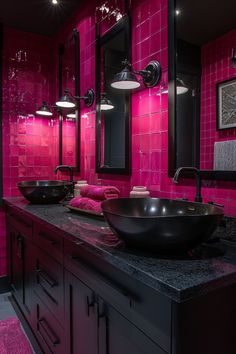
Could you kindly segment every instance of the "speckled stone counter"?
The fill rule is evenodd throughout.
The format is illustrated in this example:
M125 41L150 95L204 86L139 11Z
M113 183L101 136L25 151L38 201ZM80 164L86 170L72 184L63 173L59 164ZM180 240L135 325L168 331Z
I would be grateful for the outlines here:
M108 263L120 270L176 301L181 302L219 288L227 286L236 282L236 243L234 244L236 240L236 223L235 219L226 219L226 227L219 227L212 237L217 239L208 246L204 246L192 254L173 259L129 249L113 235L105 221L73 213L61 204L55 205L33 205L21 198L5 198L5 205L12 205L24 213L30 214L32 219L44 221L52 226L57 231L62 233L63 237L70 238L71 242L76 242L81 241L81 247L85 247ZM225 241L217 241L218 237L225 238Z

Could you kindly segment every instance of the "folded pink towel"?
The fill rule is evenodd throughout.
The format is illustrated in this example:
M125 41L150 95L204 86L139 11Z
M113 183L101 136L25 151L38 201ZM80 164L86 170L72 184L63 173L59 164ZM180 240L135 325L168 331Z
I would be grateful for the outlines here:
M101 201L97 201L86 197L82 197L78 196L70 200L69 205L86 211L91 211L97 213L102 213L101 205Z
M101 186L93 185L89 185L87 186L81 187L80 192L81 196L93 199L102 201L108 199L118 198L120 194L120 193L119 189L113 186Z

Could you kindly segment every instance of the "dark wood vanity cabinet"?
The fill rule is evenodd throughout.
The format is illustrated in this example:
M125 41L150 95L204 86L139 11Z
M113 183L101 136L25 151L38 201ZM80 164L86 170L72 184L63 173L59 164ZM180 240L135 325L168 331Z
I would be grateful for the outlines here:
M132 294L136 285L132 289L130 293L123 290L126 284L117 285L116 281L97 271L80 257L80 252L87 258L79 243L74 244L68 240L64 240L53 228L24 216L14 210L14 215L11 207L7 207L7 228L9 251L9 272L13 297L28 323L36 338L41 348L41 353L49 354L53 353L58 354L161 354L168 353L170 348L171 312L171 301L163 296L157 298L145 296L141 301ZM153 305L159 315L159 319L152 315ZM165 308L165 318L161 319L161 308Z
M13 298L27 321L41 349L36 354L186 354L235 354L234 331L236 320L235 300L236 296L236 286L233 281L229 285L179 303L172 300L158 291L129 275L110 263L99 255L99 249L94 250L75 236L71 238L69 234L61 235L61 231L35 217L31 221L30 214L23 215L12 207L7 205L7 234L9 254L9 275ZM213 266L220 267L218 261L213 261Z
M62 239L58 240L54 235L49 233L45 228L44 233L38 228L38 224L23 216L16 211L8 208L6 217L8 248L10 285L13 297L24 316L35 336L42 350L39 354L43 353L48 354L65 354L64 341L65 343L64 326L64 291L62 259L62 248L59 257L57 251L58 247L62 247ZM55 253L51 252L54 246L56 249ZM40 248L37 244L40 243Z

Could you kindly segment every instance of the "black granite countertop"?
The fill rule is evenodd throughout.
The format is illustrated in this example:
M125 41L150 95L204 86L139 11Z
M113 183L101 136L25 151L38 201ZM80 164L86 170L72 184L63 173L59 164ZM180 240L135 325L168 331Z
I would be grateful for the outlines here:
M6 198L5 203L18 208L23 212L27 212L34 218L45 222L49 224L62 232L64 237L69 237L73 241L82 241L85 247L89 249L104 260L113 266L176 301L181 302L231 284L236 283L236 242L236 219L226 219L226 227L219 227L213 235L215 242L201 247L194 252L174 259L156 255L152 255L138 251L130 250L112 234L110 229L104 220L76 214L70 211L61 204L53 205L33 205L21 198ZM216 242L218 237L226 240Z

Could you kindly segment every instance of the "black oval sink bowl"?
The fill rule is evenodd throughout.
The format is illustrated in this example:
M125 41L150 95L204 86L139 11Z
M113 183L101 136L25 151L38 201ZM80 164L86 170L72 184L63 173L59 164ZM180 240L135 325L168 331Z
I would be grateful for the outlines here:
M24 197L29 201L34 204L54 204L59 202L65 198L67 194L71 191L72 186L71 182L64 181L42 180L37 180L33 181L24 181L17 184L18 188Z
M219 224L223 215L223 211L219 208L212 205L176 200L152 198L121 198L117 199L113 199L102 202L102 209L105 217L112 230L131 247L154 251L158 253L174 252L185 252L198 246L209 238Z

